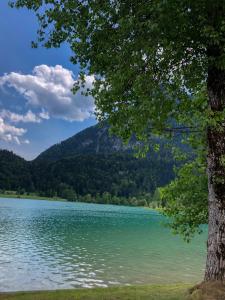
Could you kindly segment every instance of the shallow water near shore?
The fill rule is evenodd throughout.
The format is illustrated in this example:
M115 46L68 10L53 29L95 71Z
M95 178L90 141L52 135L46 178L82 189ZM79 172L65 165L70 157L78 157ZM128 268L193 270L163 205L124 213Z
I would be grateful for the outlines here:
M160 284L181 282L190 283L200 281L203 275L206 252L206 233L196 237L190 244L185 243L180 237L172 235L170 230L163 225L166 221L165 217L156 212L142 208L138 208L108 205L31 200L15 199L2 199L0 201L0 291L39 290L105 286L140 284Z

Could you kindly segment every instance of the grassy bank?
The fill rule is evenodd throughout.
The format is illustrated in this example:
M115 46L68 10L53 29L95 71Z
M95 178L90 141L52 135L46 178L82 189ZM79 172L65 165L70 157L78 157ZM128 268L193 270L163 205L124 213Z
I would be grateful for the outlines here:
M76 201L71 201L58 197L53 197L55 198L49 197L45 197L34 194L27 194L19 195L15 193L4 193L6 194L0 193L0 198L18 199L37 200L41 200L56 201L65 202L69 202L73 203L80 202L88 204L109 204L107 203L102 203L88 202ZM158 208L154 208L143 206L129 206L132 207L141 207L147 210L149 210L155 212L157 212L156 211L161 213L162 211L162 209ZM108 203L110 204L108 205L114 205L112 204ZM119 206L118 204L117 206ZM122 204L121 206L123 206Z
M54 291L26 292L8 293L2 294L0 292L0 300L81 300L129 300L135 299L152 300L183 300L188 299L188 290L191 285L181 284L176 285L165 285L161 286L157 285L153 285L117 287L104 288L86 289L62 290Z
M19 198L23 199L27 199L40 200L59 201L63 201L63 202L67 201L67 200L57 197L52 198L50 197L43 197L38 195L32 194L27 195L27 194L20 195L16 194L7 194L9 193L5 194L1 194L0 192L0 198L6 198L21 199Z

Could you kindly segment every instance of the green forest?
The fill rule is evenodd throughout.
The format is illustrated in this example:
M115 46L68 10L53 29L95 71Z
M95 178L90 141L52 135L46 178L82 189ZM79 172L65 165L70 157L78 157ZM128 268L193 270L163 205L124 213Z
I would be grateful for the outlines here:
M104 203L143 206L147 206L157 198L157 188L168 184L174 177L174 169L175 161L173 157L171 148L167 148L166 141L155 139L155 145L159 146L159 150L155 151L152 147L145 158L135 157L133 149L137 143L134 138L130 141L129 145L123 145L120 139L110 135L108 126L103 126L96 125L81 132L69 139L59 144L55 145L41 154L34 161L27 161L11 152L4 150L0 150L0 162L1 166L0 175L0 189L3 194L7 191L16 191L17 195L33 193L43 197L58 197L72 201L79 201L95 203Z

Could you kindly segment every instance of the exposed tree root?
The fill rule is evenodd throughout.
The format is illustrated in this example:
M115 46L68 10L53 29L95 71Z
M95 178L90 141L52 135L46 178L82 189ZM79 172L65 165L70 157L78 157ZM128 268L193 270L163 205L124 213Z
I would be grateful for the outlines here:
M217 281L210 281L208 282L203 282L195 286L189 290L190 294L190 300L225 300L225 282Z

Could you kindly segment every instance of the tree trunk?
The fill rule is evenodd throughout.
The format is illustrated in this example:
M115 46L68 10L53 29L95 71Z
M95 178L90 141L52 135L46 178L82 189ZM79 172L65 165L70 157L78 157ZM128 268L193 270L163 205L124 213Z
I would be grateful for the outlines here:
M225 121L219 121L216 126L210 125L207 132L208 146L208 155L207 159L208 165L208 188L209 192L208 203L209 216L208 225L207 262L206 263L205 277L205 281L214 280L225 280ZM214 66L215 67L209 67L208 72L208 80L207 85L208 91L209 107L214 114L211 118L215 118L215 115L222 112L225 108L225 70L220 70ZM215 58L215 48L210 52Z

